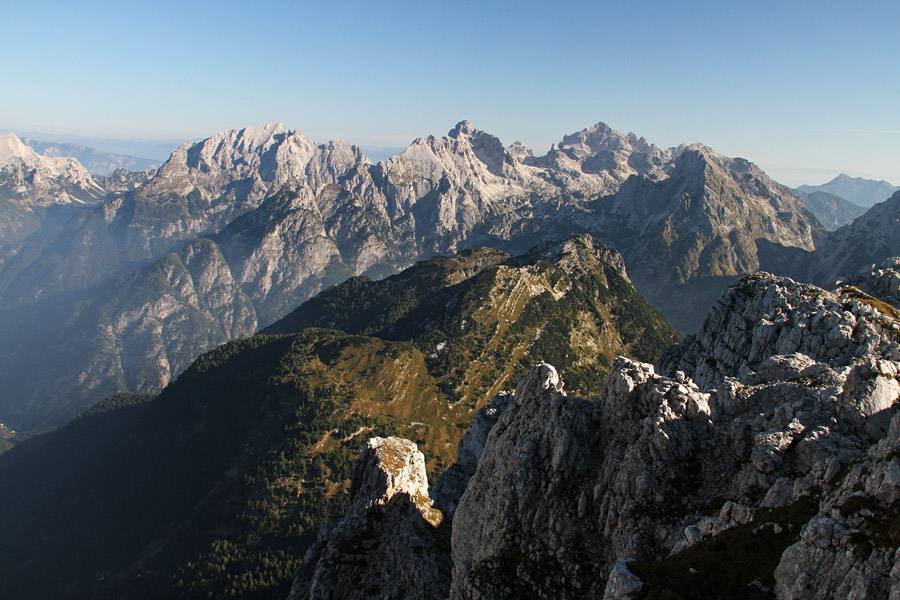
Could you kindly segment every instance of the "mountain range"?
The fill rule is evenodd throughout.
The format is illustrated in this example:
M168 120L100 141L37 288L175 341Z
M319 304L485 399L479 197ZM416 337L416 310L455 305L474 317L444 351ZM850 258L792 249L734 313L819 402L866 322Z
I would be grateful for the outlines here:
M877 181L858 177L851 177L845 174L840 174L827 183L815 186L811 185L798 186L797 190L806 193L811 193L819 191L826 192L847 200L857 205L868 208L887 199L900 189L900 187L895 186L884 180Z
M38 221L29 231L5 240L0 250L0 331L17 345L0 348L0 381L8 392L0 406L0 418L20 429L60 424L102 397L119 392L156 393L205 350L268 326L316 293L353 275L380 278L434 255L487 246L519 254L540 241L587 233L620 251L635 287L684 331L696 330L704 313L729 283L760 268L805 278L835 276L832 266L853 261L851 250L829 240L853 240L855 229L828 235L797 193L773 181L749 161L722 156L699 144L662 149L633 134L620 134L602 123L565 137L541 157L517 143L508 147L464 120L443 137L418 138L402 153L374 166L358 148L339 140L319 145L276 123L227 132L180 147L156 172L90 179L100 190L92 205L65 203L67 219ZM875 224L888 248L895 222L887 218ZM21 210L37 211L24 197L17 199ZM816 258L828 247L828 261Z
M23 441L0 457L0 575L10 598L223 597L612 597L720 597L729 590L812 598L819 580L828 595L885 595L898 541L893 520L900 483L896 418L900 284L900 251L900 191L831 233L820 224L803 195L775 182L748 160L725 157L700 144L663 149L600 124L565 137L541 157L517 143L508 147L464 120L443 137L418 138L403 152L377 164L346 142L315 143L275 123L227 132L179 148L155 171L94 177L73 161L42 157L9 136L0 169L4 208L22 217L0 245L0 367L0 420L17 430L69 425ZM834 566L825 574L815 569L822 555Z

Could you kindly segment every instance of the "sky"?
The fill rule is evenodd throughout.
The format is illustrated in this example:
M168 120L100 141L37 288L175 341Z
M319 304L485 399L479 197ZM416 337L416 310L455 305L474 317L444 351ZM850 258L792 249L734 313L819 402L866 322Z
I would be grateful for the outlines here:
M421 135L443 135L464 118L508 144L518 140L541 154L562 137L601 121L622 132L633 132L664 148L699 141L726 155L746 157L786 184L822 183L840 172L900 183L900 45L896 41L900 2L762 1L749 2L565 1L346 2L204 1L28 2L1 0L5 25L0 41L0 127L57 134L149 139L201 139L219 131L278 121L321 143L338 137L368 147L403 147Z

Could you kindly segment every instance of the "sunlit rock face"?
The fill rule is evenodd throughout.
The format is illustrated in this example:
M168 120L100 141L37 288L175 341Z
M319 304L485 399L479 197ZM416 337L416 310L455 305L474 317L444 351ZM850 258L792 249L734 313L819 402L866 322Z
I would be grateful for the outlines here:
M351 506L343 520L321 529L316 542L306 554L304 565L296 576L289 599L402 599L445 598L449 587L449 563L447 559L445 534L440 528L443 517L429 499L424 457L413 442L395 437L370 439L363 451L353 474Z

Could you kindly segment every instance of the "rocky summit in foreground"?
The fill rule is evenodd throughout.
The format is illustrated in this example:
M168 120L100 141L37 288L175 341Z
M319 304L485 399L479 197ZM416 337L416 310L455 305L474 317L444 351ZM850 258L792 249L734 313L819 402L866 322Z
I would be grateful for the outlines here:
M900 413L900 323L895 308L853 287L834 293L760 272L732 286L712 310L700 332L669 350L658 366L617 358L596 402L566 395L555 368L545 363L533 368L512 394L501 395L485 408L459 446L459 461L437 482L430 495L452 525L450 553L440 542L422 548L415 564L443 564L453 572L450 581L432 580L441 589L432 595L414 594L410 566L385 575L395 589L411 591L391 596L371 590L373 598L670 598L776 597L781 598L896 598L900 593ZM304 598L310 580L337 573L344 558L366 563L371 555L343 554L321 533L319 556L329 556L329 564L299 570L292 598ZM343 523L342 548L359 548L363 540L347 524L360 515L351 511Z
M378 596L388 598L408 597L413 598L443 597L450 580L449 568L435 548L449 549L449 539L442 527L443 514L432 507L428 494L428 485L424 457L413 442L400 438L372 438L364 449L354 472L351 506L341 523L321 529L317 542L307 553L304 567L306 575L298 579L289 597L302 598L362 600ZM350 554L357 558L348 560Z

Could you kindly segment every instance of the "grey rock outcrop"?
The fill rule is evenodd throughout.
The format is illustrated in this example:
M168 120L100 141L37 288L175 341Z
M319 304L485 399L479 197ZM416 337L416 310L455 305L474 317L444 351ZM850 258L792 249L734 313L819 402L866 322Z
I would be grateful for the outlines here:
M776 583L775 592L779 598L815 599L836 598L900 598L900 473L900 417L894 417L887 436L869 449L863 459L852 465L837 487L825 496L816 515L806 525L799 540L785 551L775 572Z
M843 278L834 282L831 287L838 289L849 286L856 287L864 293L872 296L894 307L900 307L900 257L890 257L869 266L854 275Z
M900 590L900 526L896 517L900 503L900 353L900 333L893 320L863 301L763 273L740 280L711 312L702 331L669 351L659 368L619 357L595 402L565 395L555 368L544 363L532 369L512 394L495 398L460 445L460 459L431 494L450 508L463 484L465 489L452 515L452 580L450 597L459 600L531 597L576 598L626 598L685 584L722 595L750 587L781 598L894 597ZM688 579L666 580L664 566L690 552ZM737 562L737 569L715 567L721 556Z
M900 335L884 315L862 302L772 276L760 275L740 281L711 313L702 331L668 353L659 376L651 366L618 358L596 404L562 395L554 385L552 368L541 365L530 373L490 434L479 465L454 515L452 598L494 598L530 594L569 598L596 597L618 586L606 576L618 572L617 561L633 557L652 564L741 525L774 537L788 527L800 543L786 552L772 577L780 587L818 583L818 597L836 597L849 590L865 590L876 597L885 597L898 541L886 534L880 516L852 537L871 553L866 563L846 552L849 540L829 547L838 566L825 588L812 565L821 556L807 551L804 541L818 528L815 512L846 505L849 491L860 485L882 495L872 499L873 514L892 515L890 503L894 501L892 457L873 465L869 452L887 456L897 451L895 410L900 391L894 375L900 367L897 343ZM811 501L817 509L795 521L765 521L766 511L782 510ZM851 315L855 322L845 338L826 335ZM766 332L773 308L783 311L773 336ZM862 485L853 468L872 474Z
M316 542L306 554L304 565L297 574L289 596L290 600L344 598L349 599L420 600L424 598L445 598L449 587L449 565L446 559L446 543L439 528L442 514L431 506L423 456L412 442L398 438L373 438L367 443L354 470L351 505L344 519L321 529Z
M641 590L644 588L644 583L628 569L628 560L621 560L616 563L609 577L603 596L604 600L627 600L639 598Z
M857 360L872 360L873 355L892 361L900 360L900 346L896 343L900 324L871 304L847 294L835 295L815 286L797 283L790 279L759 273L745 279L728 290L710 312L700 331L666 353L660 361L663 371L671 373L680 370L691 374L701 387L728 389L735 377L751 381L802 378L822 372L822 367L814 368L814 364L827 363L841 369L854 369Z

